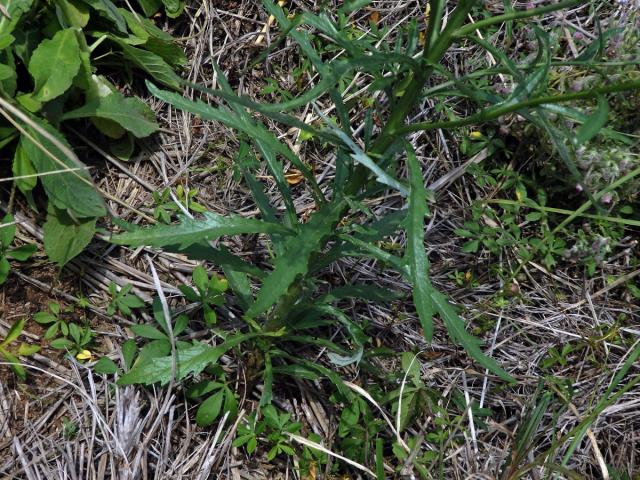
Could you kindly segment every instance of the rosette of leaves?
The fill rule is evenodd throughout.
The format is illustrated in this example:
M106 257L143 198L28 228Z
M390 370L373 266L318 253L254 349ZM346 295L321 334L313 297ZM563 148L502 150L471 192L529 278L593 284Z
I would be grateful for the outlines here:
M260 212L260 219L206 212L198 216L181 216L179 223L133 228L112 237L114 243L133 247L146 246L183 254L222 269L240 317L238 331L217 330L215 346L199 341L176 343L174 351L133 367L118 380L121 385L179 382L198 377L237 345L254 370L247 375L263 380L261 406L269 405L273 399L272 386L276 376L290 376L312 380L327 378L345 403L353 406L355 397L334 369L353 364L370 371L379 351L371 340L366 318L354 316L343 307L345 299L355 298L371 303L396 301L397 293L369 284L327 285L321 276L338 260L363 257L398 273L411 286L412 302L426 342L430 343L437 328L445 331L477 364L505 382L515 381L496 360L483 352L482 340L472 335L459 309L431 282L429 257L425 243L425 218L430 215L422 163L407 140L412 132L450 131L493 122L507 115L518 114L554 139L554 147L575 173L574 152L601 132L606 122L609 98L640 87L640 78L569 94L549 95L549 74L562 66L552 61L549 33L534 27L539 51L535 61L517 61L477 35L497 25L573 7L585 0L568 0L532 9L514 11L468 23L469 14L479 1L460 0L442 25L446 5L443 0L431 0L429 22L422 47L416 22L410 22L403 40L392 46L346 35L345 28L350 6L356 9L369 2L348 2L334 14L306 12L292 14L271 0L263 0L264 9L279 23L282 41L291 39L300 55L310 62L317 75L315 84L293 98L279 103L262 103L236 93L218 68L217 74L218 91L195 85L191 87L222 101L216 106L150 85L150 91L160 99L207 121L218 122L238 132L239 144L236 164ZM269 128L273 121L302 131L329 151L335 160L331 178L317 176L300 155ZM464 41L476 43L501 62L495 69L481 69L459 78L442 63L447 50ZM360 71L372 78L367 93L379 92L388 102L375 102L356 131L350 116L353 104L343 102L344 89ZM451 97L469 99L477 110L467 117L442 117L438 111L421 123L409 121L426 99L438 102ZM213 241L239 235L259 235L269 255L257 266ZM575 130L557 129L547 118L561 104L588 101L590 114ZM300 215L287 174L287 164L301 172L301 183L314 203L311 215ZM476 79L504 72L513 80L514 90L500 95L489 94ZM313 108L320 97L330 103L336 119L324 118L312 125L300 121L300 109ZM374 215L366 203L391 190L402 202L403 208ZM345 52L327 59L313 41L320 36ZM270 201L267 188L259 179L267 170L279 194L277 203ZM412 383L407 405L421 403L426 394L420 384ZM400 233L407 239L402 250L389 249L387 239ZM217 393L210 412L217 414L222 395ZM411 416L399 408L401 418L408 422ZM336 337L328 327L333 327L342 333ZM267 58L268 50L255 63Z
M47 219L44 230L45 251L53 261L62 266L84 249L94 235L96 218L107 214L102 197L94 185L88 169L76 156L66 134L66 125L81 124L94 136L108 140L113 155L126 160L133 152L135 139L148 136L158 129L154 113L141 99L123 94L106 76L117 78L119 72L127 73L123 80L143 75L171 88L179 87L179 78L175 70L185 63L184 53L171 37L146 17L154 14L164 5L168 15L180 14L184 2L141 0L135 9L131 2L106 0L56 0L45 2L30 0L12 0L0 12L0 145L6 156L12 157L12 170L17 188L24 194L32 208L37 210L40 204L33 194L39 180L48 198Z

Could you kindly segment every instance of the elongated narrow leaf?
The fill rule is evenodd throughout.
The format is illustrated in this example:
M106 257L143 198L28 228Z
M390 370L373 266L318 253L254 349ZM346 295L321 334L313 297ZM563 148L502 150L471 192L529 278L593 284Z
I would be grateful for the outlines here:
M190 374L198 375L209 365L217 362L224 353L243 342L256 336L256 334L246 334L233 336L217 347L213 347L201 343L197 343L177 350L175 359L176 369L176 381L180 381ZM119 379L118 384L123 385L139 384L150 385L156 383L167 385L171 380L173 369L174 360L171 355L158 358L153 358L148 361L137 364L127 373Z
M7 333L5 338L0 346L5 346L9 344L18 338L22 332L24 327L25 321L24 319L20 319L14 323Z
M409 169L409 176L411 188L409 198L407 224L407 240L406 259L412 279L414 303L418 314L425 338L427 342L431 341L433 334L433 325L432 318L434 309L429 289L433 289L428 277L429 263L424 246L424 218L427 213L426 190L424 186L422 172L412 147L407 146L407 157Z
M401 182L394 178L381 167L358 146L348 135L336 128L332 128L332 132L340 138L352 151L351 157L357 162L365 167L374 173L378 182L388 186L400 192L402 195L407 196L409 192L407 188Z
M318 299L318 303L332 303L338 300L346 298L351 298L367 300L379 302L390 302L401 299L405 296L400 292L385 288L377 287L373 285L347 285L335 288Z
M206 260L216 266L238 272L249 274L258 278L262 278L266 277L265 272L259 268L244 261L240 258L232 254L223 247L219 249L213 247L203 242L191 245L186 248L180 248L180 245L166 245L164 249L171 252L184 254L193 260Z
M596 109L592 115L588 116L586 121L582 125L577 132L576 137L576 146L581 146L587 142L596 135L604 126L607 122L609 113L609 107L607 101L603 96L598 99L598 104Z
M480 348L480 341L475 337L467 332L464 321L457 314L454 309L445 296L438 292L432 288L431 299L436 310L446 325L448 334L453 341L464 348L467 353L479 364L506 381L511 382L515 380L500 367L494 359L485 355Z
M161 90L147 81L147 86L151 93L160 99L178 108L200 116L204 120L211 120L220 122L229 127L244 133L250 138L263 157L269 168L269 172L273 177L282 195L287 211L289 226L295 224L295 209L288 184L284 175L284 168L277 155L281 155L291 162L296 168L302 172L305 178L314 189L318 189L315 177L308 167L287 146L283 144L269 131L262 125L256 122L245 112L235 113L225 109L213 107L199 100L193 101L175 93Z
M30 159L27 155L21 143L19 143L15 150L12 166L12 171L15 177L28 177L24 178L16 179L15 182L19 189L24 193L29 192L35 188L37 184L37 180L36 171Z
M181 223L177 225L158 225L139 229L117 235L112 238L113 243L132 246L142 246L163 247L169 245L177 245L184 248L204 240L211 240L223 236L253 233L276 233L285 234L291 232L287 229L278 224L265 222L260 220L242 217L236 215L222 216L208 211L202 220L186 218L183 217Z
M247 312L248 316L255 317L265 312L283 296L297 277L307 272L311 255L320 249L322 240L333 231L334 226L337 222L341 211L344 207L343 202L337 202L332 205L326 206L312 216L308 223L302 226L298 235L288 238L285 242L284 253L276 258L274 271L266 278L258 294L255 302Z
M150 75L156 80L161 83L175 89L180 88L180 78L169 64L160 56L155 53L142 49L131 46L116 37L110 36L109 38L117 43L121 47L125 57L138 67Z

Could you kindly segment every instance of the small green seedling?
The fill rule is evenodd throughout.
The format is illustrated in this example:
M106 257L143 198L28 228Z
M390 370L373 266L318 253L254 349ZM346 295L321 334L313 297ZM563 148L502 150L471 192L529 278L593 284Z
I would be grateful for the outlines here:
M29 345L25 343L21 343L17 349L11 349L9 345L18 338L24 329L25 321L26 320L22 319L14 323L8 332L6 337L0 344L0 356L10 363L13 371L20 379L24 380L26 377L26 370L20 363L18 356L29 356L39 351L40 347L36 345Z
M91 358L91 354L87 349L93 341L95 335L90 327L81 327L74 323L69 323L68 327L68 335L53 340L50 345L54 348L68 351L71 355L80 359L87 360Z
M153 201L156 205L153 212L154 218L165 223L170 223L174 215L178 213L182 210L178 204L171 198L171 190L166 188L160 192L152 192ZM183 206L185 210L198 213L202 213L207 211L205 207L194 200L199 191L196 189L191 189L185 190L182 185L178 185L176 189L176 197L179 203Z
M211 367L211 373L216 380L203 380L190 387L187 391L187 397L191 399L201 399L205 398L199 406L196 415L196 421L199 426L204 427L209 426L215 422L224 412L229 412L229 417L233 418L237 415L238 403L235 395L226 381L225 374L220 366Z
M129 293L133 287L131 284L125 284L118 292L118 286L112 281L109 286L109 291L112 297L112 299L108 306L106 311L109 316L113 316L118 311L125 316L131 315L132 309L144 307L144 302L138 297L135 294Z
M192 278L197 291L191 287L186 285L180 285L179 288L189 302L199 302L203 305L204 319L208 325L214 325L217 320L217 316L213 306L220 306L224 304L224 294L228 288L228 284L226 279L220 278L215 274L209 277L205 268L201 266L197 266L193 273Z
M50 340L56 337L59 331L64 337L68 336L70 331L70 323L61 318L61 313L70 313L73 311L73 307L67 307L62 309L59 303L53 302L48 302L48 311L40 312L36 313L33 318L38 323L42 325L49 325L43 337L46 340Z
M259 440L266 442L270 447L267 456L267 460L271 461L278 455L283 454L294 456L296 453L290 443L290 438L287 433L296 434L301 430L302 424L298 422L290 422L291 414L284 412L280 413L273 405L268 405L262 408L263 419L256 421L255 413L248 417L246 422L239 425L238 430L238 434L233 443L234 447L245 446L247 453L251 454L256 450Z
M11 248L16 232L16 225L12 215L8 214L0 221L0 285L6 282L10 271L9 259L13 259L19 261L26 261L34 254L37 248L35 244L26 244L19 247Z

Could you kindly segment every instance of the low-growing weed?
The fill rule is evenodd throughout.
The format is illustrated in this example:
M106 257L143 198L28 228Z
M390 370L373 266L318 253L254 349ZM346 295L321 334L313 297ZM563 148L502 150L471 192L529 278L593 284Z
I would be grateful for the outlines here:
M8 259L20 261L27 261L35 252L37 248L34 244L26 244L19 247L12 247L15 237L16 231L16 227L13 216L9 214L0 219L0 285L6 282L10 272L11 267Z
M214 325L217 320L217 315L213 307L223 305L225 301L224 294L228 288L228 283L226 279L220 278L215 274L209 277L205 268L199 265L193 272L192 277L196 290L189 286L180 284L179 288L187 300L193 302L200 302L202 306L204 319L208 325Z
M69 327L71 322L67 321L63 316L63 314L73 313L74 308L70 306L63 309L59 303L49 301L47 310L34 314L33 318L38 323L47 327L43 339L50 340L56 337L60 333L64 336L69 335L70 331Z
M244 446L249 454L254 452L259 442L264 442L268 445L267 460L271 461L279 455L284 454L293 457L296 453L290 438L287 434L294 434L299 433L302 426L301 422L291 422L291 414L284 412L280 412L274 405L266 405L261 411L261 418L257 417L256 413L249 415L239 427L237 436L233 443L234 447L239 447Z
M87 325L80 325L73 321L68 320L67 317L75 311L74 306L69 306L64 308L58 303L49 301L47 310L34 314L33 319L38 323L46 327L43 339L50 341L49 345L53 348L67 351L74 357L83 352L92 345L95 335L91 328Z
M48 198L47 220L44 226L44 249L51 260L62 266L84 249L94 236L97 218L107 214L101 195L96 189L87 168L75 155L65 132L79 120L88 121L97 137L107 140L114 155L125 160L133 153L135 139L148 136L158 129L152 110L140 99L123 95L117 85L111 82L114 63L119 71L136 70L171 88L180 88L179 77L174 71L186 62L185 55L169 34L158 28L148 17L164 7L166 13L179 14L184 7L184 1L138 1L139 10L135 12L130 2L58 0L49 1L17 0L5 3L0 20L0 112L3 118L0 124L0 145L5 155L11 158L15 185L35 211L42 203L34 194L37 184L41 184ZM0 273L7 265L2 261Z
M165 223L170 223L176 214L182 211L177 203L178 201L184 210L196 213L202 213L206 211L205 207L196 202L195 198L199 192L195 189L186 190L182 185L178 185L176 189L176 202L171 197L171 189L166 188L160 192L154 191L152 195L155 206L153 212L154 218Z
M118 290L118 285L113 282L110 282L109 287L109 292L112 298L106 309L106 313L111 316L115 315L116 312L120 312L123 316L130 316L133 309L141 308L145 306L144 302L134 294L130 293L133 287L131 284L126 284Z
M235 93L222 71L215 64L217 90L191 84L187 86L218 101L193 100L147 83L154 96L205 121L216 121L237 132L238 150L235 168L245 182L261 215L255 218L207 212L197 215L176 213L178 223L126 228L112 237L112 242L123 246L160 248L220 267L226 279L210 278L203 267L193 273L195 288L181 287L188 300L201 303L216 344L178 339L186 324L185 318L165 318L157 301L153 309L160 328L137 324L131 330L148 340L119 378L119 385L196 381L191 396L203 401L197 415L202 426L215 421L235 405L219 360L232 350L246 360L248 384L262 383L261 408L241 422L235 444L252 453L263 438L268 444L268 460L280 455L297 455L289 434L299 433L302 426L273 406L274 383L286 376L333 385L332 403L343 403L338 430L340 451L355 462L378 466L388 425L375 415L369 402L349 389L338 372L345 367L360 369L383 383L375 362L381 351L373 347L368 320L344 307L346 298L390 304L399 298L395 292L370 284L329 284L322 277L331 265L349 259L365 259L397 273L410 286L416 316L427 344L439 327L479 365L507 383L514 380L495 360L483 353L480 340L471 334L455 306L431 283L429 256L425 247L425 218L430 215L422 163L406 139L411 133L468 128L517 114L544 134L576 182L585 183L575 164L576 152L596 137L606 124L609 100L624 91L640 88L640 79L632 72L574 93L551 90L549 76L561 65L553 59L553 35L533 26L535 57L516 61L477 34L506 23L512 28L528 18L580 5L583 0L570 0L526 10L516 10L466 23L478 1L461 0L449 14L443 28L445 1L432 0L427 29L421 41L416 22L409 23L394 45L352 35L344 22L351 10L368 2L347 2L334 13L291 12L268 0L264 0L265 10L276 20L283 34L273 45L287 39L315 71L316 83L295 95L282 95L272 81L263 92L271 102L260 103ZM471 254L486 249L495 254L512 248L524 262L539 255L550 269L566 249L562 222L569 223L603 198L608 190L584 191L585 204L554 225L544 190L533 189L520 174L503 169L485 175L487 184L514 195L505 199L489 199L473 208L471 221L458 234L469 239L464 248ZM405 383L386 400L404 428L423 407L431 409L438 427L424 436L443 451L448 442L458 441L467 408L479 421L488 413L456 391L451 396L455 414L436 404L417 371L404 357ZM440 63L449 49L462 42L472 42L495 58L498 64L457 77ZM270 126L275 123L300 132L332 161L328 175L321 175ZM434 103L453 96L476 104L476 113L460 119L453 110L440 108L429 121L413 122L409 117L426 98ZM351 112L358 103L343 100L344 87L359 73L370 80L363 102L370 106L359 129L352 125ZM266 253L253 265L215 241L238 235L255 235ZM238 328L232 332L218 328L212 307L220 302L227 285ZM465 147L469 153L506 148L493 133L473 133ZM374 214L367 204L391 191L403 206L386 213ZM487 92L487 78L507 74L514 87L497 92ZM302 212L293 197L298 188L308 194L309 206ZM306 107L318 117L309 123L300 120L300 111ZM263 181L268 176L278 190L276 200ZM537 425L546 408L543 401L530 425ZM515 462L525 461L525 447L512 455ZM523 241L523 229L536 231L531 240ZM574 118L571 129L557 119L564 117ZM268 49L252 65L265 61ZM319 110L319 104L332 106L329 112ZM421 459L425 469L433 454ZM373 396L380 401L384 389Z
M9 330L5 338L0 343L0 357L9 362L14 373L22 380L26 379L26 371L19 360L18 356L28 356L38 352L41 348L36 345L30 345L22 342L17 348L12 345L19 337L22 333L26 321L22 319L15 322Z

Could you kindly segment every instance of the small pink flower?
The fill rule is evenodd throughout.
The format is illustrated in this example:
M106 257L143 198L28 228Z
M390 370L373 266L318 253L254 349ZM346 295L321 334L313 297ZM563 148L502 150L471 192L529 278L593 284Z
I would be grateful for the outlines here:
M576 184L575 188L577 192L582 192L583 190L583 188L581 184Z
M528 2L526 6L527 9L530 10L534 9L535 7L535 3L533 2Z
M581 40L584 39L584 34L582 32L576 31L574 34L574 38L577 40Z
M607 205L611 203L613 199L612 195L610 193L606 193L602 196L601 200L603 204Z

